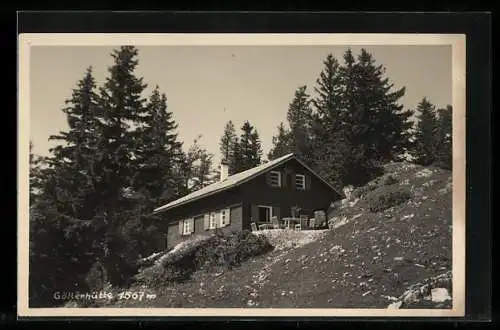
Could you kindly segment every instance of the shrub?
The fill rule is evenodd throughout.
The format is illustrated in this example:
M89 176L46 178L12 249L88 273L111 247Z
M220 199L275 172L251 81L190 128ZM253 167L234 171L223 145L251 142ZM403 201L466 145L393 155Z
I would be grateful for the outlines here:
M402 203L406 201L411 198L411 192L409 188L402 186L397 186L392 185L388 186L383 186L371 192L367 197L367 201L370 212L379 212Z
M252 257L271 251L273 247L269 242L266 237L255 235L247 230L227 234L217 231L214 235L207 238L193 241L191 244L185 244L180 248L172 251L158 260L156 264L143 270L135 277L138 282L150 286L158 286L174 282L182 282L189 279L194 272L201 269L210 270L216 268L223 268L230 269L238 265Z
M382 183L384 184L382 185L390 185L398 183L399 181L391 175L387 175L389 176L385 176Z
M367 195L370 192L378 188L378 186L377 185L373 183L369 183L369 184L357 188L353 191L351 196L355 199L362 198L362 197Z

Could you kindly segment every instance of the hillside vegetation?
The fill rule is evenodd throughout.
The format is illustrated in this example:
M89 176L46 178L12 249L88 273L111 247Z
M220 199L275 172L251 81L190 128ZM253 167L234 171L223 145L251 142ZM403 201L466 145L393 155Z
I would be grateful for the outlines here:
M197 239L168 253L159 253L146 260L133 285L128 290L132 292L140 291L155 295L147 299L121 299L101 300L96 302L99 306L116 307L223 307L378 308L451 308L452 220L451 171L403 163L389 163L384 168L384 175L353 191L349 199L337 204L338 208L330 219L336 228L331 230L297 232L285 230L269 230L253 234L246 232ZM115 292L123 290L107 288Z

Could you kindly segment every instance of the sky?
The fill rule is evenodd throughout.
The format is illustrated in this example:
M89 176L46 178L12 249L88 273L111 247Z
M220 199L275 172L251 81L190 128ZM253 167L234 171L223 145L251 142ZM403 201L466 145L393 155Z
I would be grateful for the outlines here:
M178 125L177 134L187 148L198 135L202 136L199 144L213 154L216 162L220 159L218 143L226 122L232 120L238 129L246 119L256 128L260 136L265 156L272 145L272 137L281 121L286 121L287 108L299 86L306 85L309 93L314 95L313 89L317 78L323 68L323 61L330 52L340 60L348 46L138 46L139 62L136 72L148 85L145 96L149 95L156 84L167 97L168 107ZM83 76L87 67L92 66L98 85L103 83L107 74L107 69L112 63L111 53L114 47L92 46L32 46L31 50L30 77L30 137L34 145L34 154L48 155L48 150L55 145L47 140L49 136L67 128L66 117L61 110L75 85ZM406 95L399 101L407 108L413 109L424 96L438 107L444 107L452 102L452 79L451 46L417 46L396 45L392 46L350 46L356 56L363 47L372 54L378 64L382 64L386 69L386 75L397 89L406 86Z

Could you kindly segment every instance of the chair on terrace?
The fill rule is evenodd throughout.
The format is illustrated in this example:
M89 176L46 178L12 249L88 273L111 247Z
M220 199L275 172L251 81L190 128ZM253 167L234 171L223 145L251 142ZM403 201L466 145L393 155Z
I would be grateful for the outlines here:
M273 216L272 218L271 216L271 222L274 230L275 229L280 229L280 226L279 221L277 216Z

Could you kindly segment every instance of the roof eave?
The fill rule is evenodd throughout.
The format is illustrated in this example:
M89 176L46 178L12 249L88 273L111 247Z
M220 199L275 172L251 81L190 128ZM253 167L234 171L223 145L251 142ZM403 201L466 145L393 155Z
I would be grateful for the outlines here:
M295 156L294 154L290 154L288 157L284 158L279 162L269 167L264 170L258 172L236 183L231 185L199 196L185 201L170 207L163 207L165 208L160 207L153 211L153 214L157 214L163 212L182 206L203 198L208 197L214 194L218 193L222 191L231 189L251 180L261 174L265 171L271 170L276 167L293 158L297 159L300 162Z

